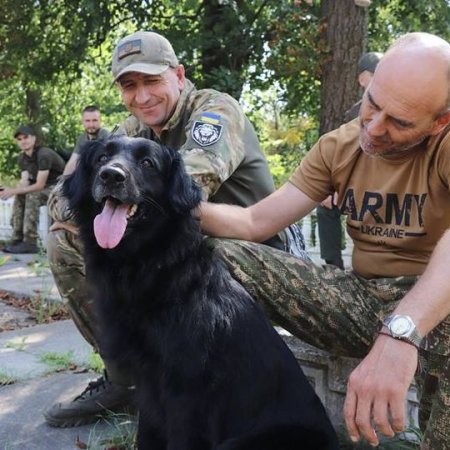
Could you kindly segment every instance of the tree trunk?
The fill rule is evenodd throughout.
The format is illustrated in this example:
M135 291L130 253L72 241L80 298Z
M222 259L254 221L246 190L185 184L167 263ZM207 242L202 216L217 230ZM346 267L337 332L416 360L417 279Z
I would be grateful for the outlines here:
M28 118L29 122L35 125L40 122L40 118L41 108L40 101L41 95L39 90L35 88L27 87L26 90L26 114Z
M360 57L366 50L367 40L368 9L356 6L354 0L321 0L322 36L329 48L328 56L321 66L321 101L319 134L321 135L336 128L342 124L345 112L360 98L363 92L357 81L357 64Z
M29 123L32 124L38 138L38 141L42 143L43 136L42 132L41 113L41 92L39 89L28 86L26 88L26 113Z

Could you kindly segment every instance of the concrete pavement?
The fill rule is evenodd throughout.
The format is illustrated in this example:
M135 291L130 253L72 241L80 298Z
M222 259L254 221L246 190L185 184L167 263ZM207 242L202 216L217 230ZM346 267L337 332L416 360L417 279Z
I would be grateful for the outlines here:
M95 378L99 375L91 371L83 373L83 368L88 367L92 351L90 347L81 336L71 320L62 320L48 324L38 325L31 321L27 312L5 304L0 301L0 325L15 330L0 332L0 450L71 450L83 448L81 444L91 442L90 448L97 449L103 448L94 444L101 436L105 436L114 431L112 426L106 422L69 429L60 429L47 426L41 413L54 402L72 398L81 392L90 380ZM44 300L61 301L45 260L45 256L35 255L10 255L0 252L0 291L7 291L17 295L33 297L37 295Z

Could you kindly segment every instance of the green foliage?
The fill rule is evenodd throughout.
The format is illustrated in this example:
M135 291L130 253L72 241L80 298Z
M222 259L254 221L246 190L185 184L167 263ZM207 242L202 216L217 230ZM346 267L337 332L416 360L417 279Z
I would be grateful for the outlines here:
M0 71L3 79L9 79L13 76L18 76L33 88L41 84L43 80L51 81L54 76L62 72L70 73L75 76L80 75L80 62L84 57L89 45L94 45L103 39L108 29L111 13L109 7L109 2L101 1L95 2L91 0L3 0L0 7L0 15L2 19L0 34L5 38L0 40L0 52L2 56L0 63Z
M277 89L273 88L265 91L245 91L243 95L243 104L248 116L255 126L263 150L267 157L270 169L276 185L278 187L284 184L317 139L317 123L308 116L304 115L298 116L288 115L283 112L285 104L280 98L280 94Z
M327 56L329 50L320 37L321 24L320 3L316 0L311 6L307 1L280 2L279 11L273 14L270 31L268 35L268 46L270 50L267 59L268 76L265 84L269 86L277 83L282 87L281 94L283 100L286 104L285 110L305 113L313 117L317 117L320 103L319 97L320 93L320 77L321 63Z
M65 353L51 352L47 352L43 353L39 356L39 360L44 363L50 366L52 370L59 371L76 367L76 363L73 360L74 351L69 351Z
M47 0L3 0L0 4L0 151L0 172L10 177L19 177L16 162L17 149L12 134L19 123L33 122L41 128L44 145L72 151L77 135L81 132L80 113L84 105L96 103L102 109L105 128L111 128L124 119L127 113L122 105L117 89L111 85L110 66L112 49L119 38L138 29L160 31L170 39L190 78L200 87L212 87L238 97L244 88L252 93L276 88L279 116L290 122L297 115L318 122L321 68L331 52L320 38L324 25L320 0L252 0L247 2L212 0ZM426 31L436 33L449 40L450 9L447 0L415 0L373 0L369 10L368 49L382 51L399 35L411 31ZM266 147L271 156L280 150L280 158L272 158L274 165L291 166L311 146L307 142L298 149L293 144L283 145L277 143ZM253 112L272 104L262 98L246 100ZM260 116L253 120L259 132L266 127L265 118ZM262 139L272 139L270 133L264 131Z
M133 450L137 448L136 443L136 421L133 417L126 414L117 414L111 413L104 419L108 424L108 432L105 433L104 428L102 431L98 431L95 426L92 429L89 436L89 441L87 445L88 450L103 450L107 448L109 449L126 450Z
M26 339L27 341L27 337L22 337L20 341L10 341L5 344L5 348L13 349L17 351L20 351L25 352L26 350L27 344Z
M402 34L409 32L420 31L436 34L448 41L450 38L450 6L448 0L435 0L431 2L427 0L416 0L412 2L405 0L373 0L373 6L369 10L369 50L374 51L380 50L383 51L397 38Z
M89 356L87 368L97 373L102 373L105 367L102 359L98 353L94 352L92 352Z
M17 380L17 379L11 372L6 370L0 369L0 387L3 386L14 384Z
M1 171L0 178L3 184L9 186L11 180L5 181L3 175L7 175L11 178L17 178L20 176L20 172L19 168L17 164L17 159L19 150L17 146L13 140L4 136L0 136L0 163Z

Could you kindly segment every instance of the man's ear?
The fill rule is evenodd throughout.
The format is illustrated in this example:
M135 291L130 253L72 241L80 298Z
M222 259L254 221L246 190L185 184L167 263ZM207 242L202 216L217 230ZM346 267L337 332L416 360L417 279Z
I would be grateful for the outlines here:
M181 64L179 64L175 69L175 71L177 78L178 87L180 91L184 89L185 83L185 69L183 65Z
M436 135L440 133L450 122L450 108L447 112L439 116L435 121L435 123L431 130L430 134L432 135Z

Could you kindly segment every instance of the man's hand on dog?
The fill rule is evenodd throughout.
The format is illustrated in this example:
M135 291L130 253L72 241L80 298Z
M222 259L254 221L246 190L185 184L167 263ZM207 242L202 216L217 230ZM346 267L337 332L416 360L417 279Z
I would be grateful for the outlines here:
M418 362L418 352L412 345L386 336L379 336L369 353L352 373L349 379L344 407L345 421L350 438L355 442L363 436L373 447L379 444L376 430L389 437L403 430L405 425L405 416L404 405L408 390L413 378Z

